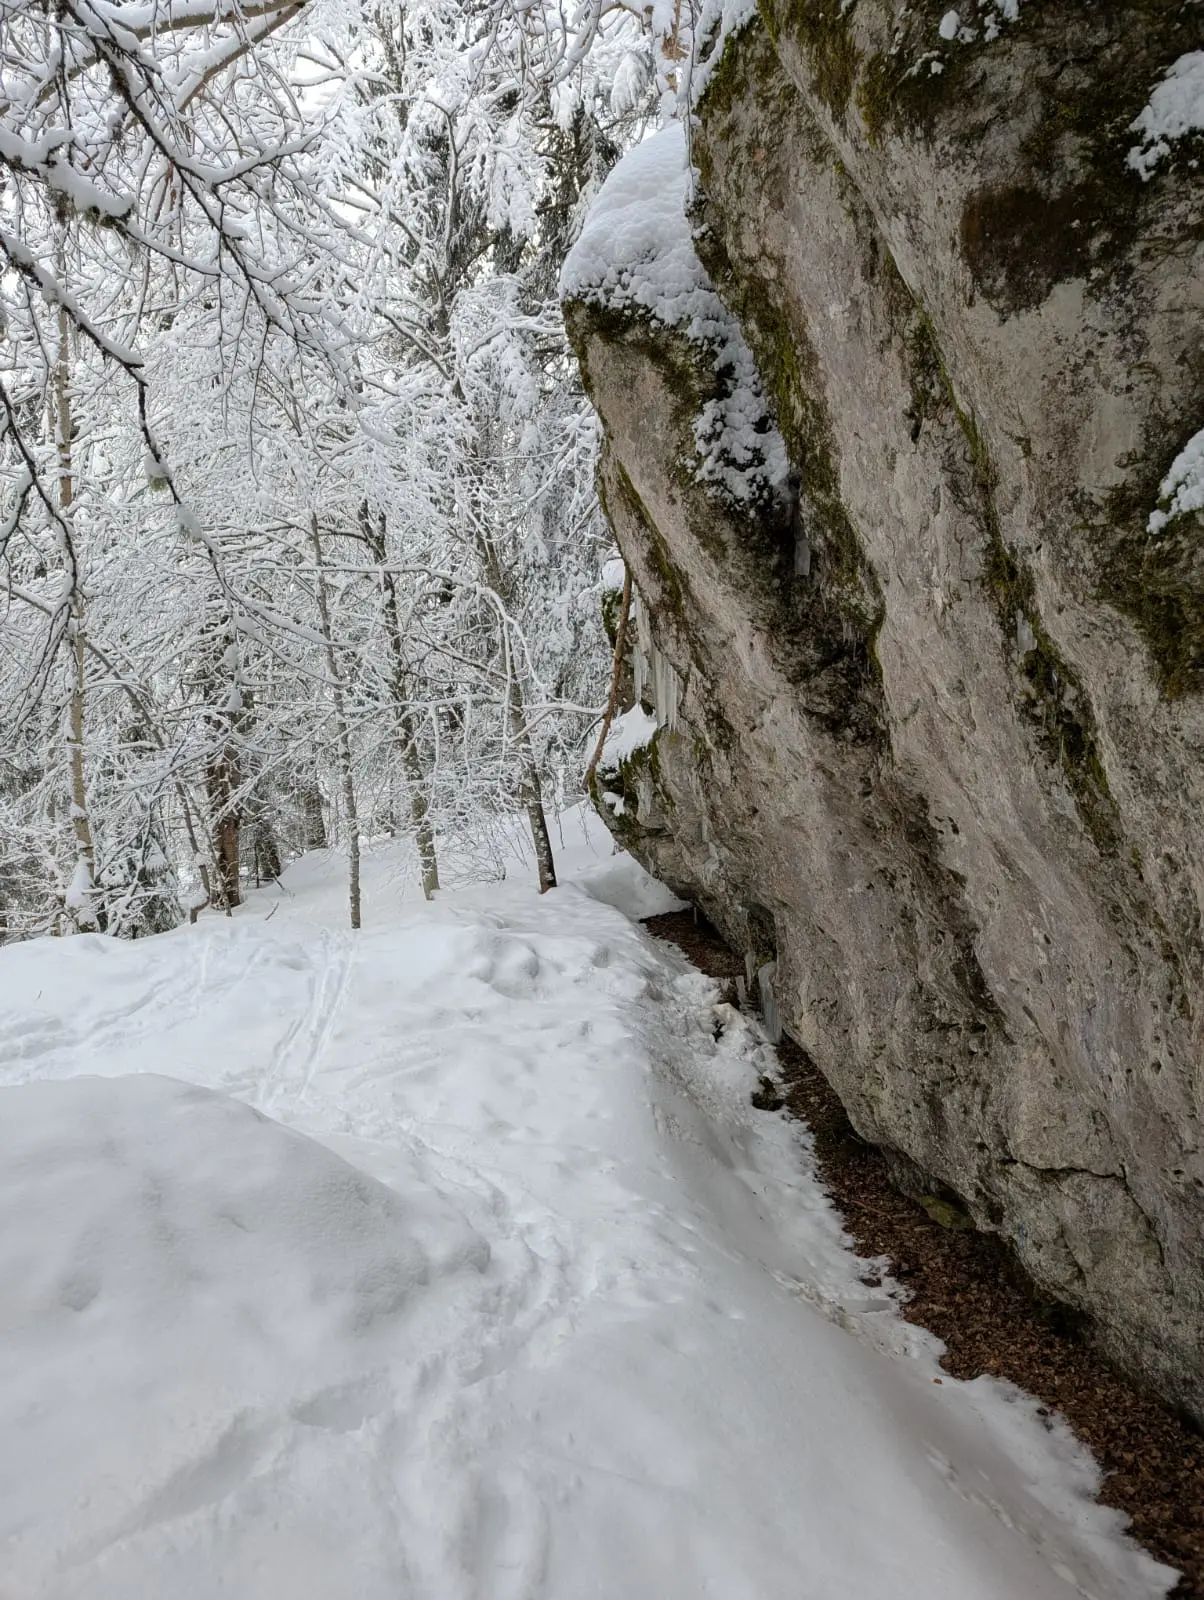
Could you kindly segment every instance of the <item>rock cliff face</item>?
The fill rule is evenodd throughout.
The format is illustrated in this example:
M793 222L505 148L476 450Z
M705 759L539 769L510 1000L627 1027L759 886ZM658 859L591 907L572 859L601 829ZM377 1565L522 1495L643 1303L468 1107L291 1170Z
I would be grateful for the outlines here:
M1204 140L1152 98L1167 71L1204 48L1203 8L1192 4L983 0L955 15L942 2L763 0L761 13L716 47L691 133L692 191L684 261L678 192L668 185L654 226L638 227L680 131L626 159L602 195L602 218L565 273L566 316L606 437L599 483L656 655L659 731L604 778L603 810L624 842L746 951L787 1032L817 1060L863 1135L887 1149L905 1186L957 1200L981 1227L1004 1231L1037 1282L1085 1312L1118 1360L1204 1418L1204 526L1188 447L1204 421ZM637 222L620 227L624 192Z

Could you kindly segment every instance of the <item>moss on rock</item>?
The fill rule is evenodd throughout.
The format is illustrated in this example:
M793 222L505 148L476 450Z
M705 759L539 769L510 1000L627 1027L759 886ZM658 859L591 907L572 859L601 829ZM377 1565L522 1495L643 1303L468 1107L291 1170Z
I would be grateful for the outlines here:
M907 358L914 428L945 408L952 413L966 443L978 512L986 542L983 577L999 621L1005 653L1016 663L1022 682L1017 702L1025 720L1035 729L1044 753L1062 772L1083 824L1101 854L1115 855L1120 841L1119 818L1101 755L1093 712L1079 678L1053 642L1040 616L1032 574L1003 541L995 505L996 476L987 443L973 416L959 403L930 320L898 278L893 299L904 320L901 329Z
M791 518L768 531L777 548L777 580L795 621L783 616L784 631L807 636L793 678L825 672L842 652L849 660L853 696L879 701L880 673L874 642L884 611L880 589L862 551L842 495L837 449L816 359L803 318L790 307L779 285L744 261L734 270L718 231L707 226L706 205L700 207L695 242L707 270L742 328L769 396L795 477L797 498ZM792 138L809 137L816 159L823 159L823 142L817 130L802 125L799 99L784 76L766 28L753 21L727 43L718 85L713 80L701 105L705 134L695 147L706 190L712 176L710 148L727 135L738 140L742 133L730 110L756 103L760 120L779 120ZM771 183L772 156L759 148L744 154L762 162L757 183ZM806 571L800 573L797 555L800 538L807 544ZM839 18L839 29L847 31L847 16Z
M988 547L984 573L1010 653L1014 654L1027 689L1021 699L1021 711L1037 732L1046 754L1059 766L1074 799L1081 821L1101 854L1114 856L1120 843L1119 818L1102 759L1092 710L1080 680L1054 645L1036 608L1033 577L995 532Z
M860 58L853 34L852 8L836 0L759 0L759 14L771 39L775 42L787 34L799 45L807 61L817 93L834 117L842 117L848 105L856 79Z
M1155 447L1152 439L1127 484L1108 495L1102 514L1089 512L1086 519L1107 552L1100 588L1102 597L1132 619L1151 654L1161 689L1169 700L1204 691L1204 513L1190 513L1174 518L1156 534L1149 531L1148 517L1156 502L1159 486L1178 450L1176 444Z
M647 809L647 796L654 794L658 805L668 813L673 809L672 797L661 780L658 744L664 732L658 729L649 744L634 751L610 768L597 767L588 780L590 796L595 809L619 844L637 853L646 841L648 830L640 815L642 809Z
M616 647L623 592L620 588L602 590L600 605L600 611L603 627L612 650Z

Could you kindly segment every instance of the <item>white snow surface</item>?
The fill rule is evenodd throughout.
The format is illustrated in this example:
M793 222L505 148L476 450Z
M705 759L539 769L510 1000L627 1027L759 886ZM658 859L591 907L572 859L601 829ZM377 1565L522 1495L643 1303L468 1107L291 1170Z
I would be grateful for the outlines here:
M389 850L365 860L365 930L344 930L341 862L326 853L303 859L239 913L129 945L91 934L0 949L0 1593L21 1600L702 1600L1153 1600L1170 1576L1125 1539L1118 1516L1089 1502L1096 1469L1066 1431L1009 1386L941 1375L935 1341L899 1320L888 1290L867 1285L818 1184L798 1125L751 1108L748 1095L773 1060L752 1024L718 1002L716 987L628 919L675 903L627 858L610 856L595 824L564 853L565 886L541 898L525 878L422 899L401 893Z
M947 43L955 41L967 44L976 42L981 37L989 43L1000 35L1000 22L1014 22L1018 19L1020 0L977 0L977 16L973 17L969 11L969 0L965 15L955 10L944 12L937 27L940 38Z
M1166 505L1152 512L1148 521L1148 532L1157 534L1174 518L1192 511L1204 510L1204 429L1200 429L1187 443L1172 464L1170 470L1160 486L1160 498Z
M71 878L64 893L64 903L67 908L74 911L86 911L90 906L95 889L90 867L86 858L82 854L77 857Z
M714 72L722 60L727 44L757 13L756 0L701 0L694 25L694 37L697 42L697 49L687 74L681 97L683 114L687 114L700 102ZM850 0L842 0L841 11L847 10Z
M624 585L626 574L626 567L622 557L614 557L609 559L603 564L600 581L603 589L608 590L621 590Z
M615 771L623 761L639 750L647 747L652 741L658 729L657 717L646 712L638 704L614 719L608 732L599 764L603 771Z
M784 443L771 420L755 362L736 321L716 293L695 250L686 210L693 189L684 126L676 120L629 151L609 174L588 213L580 235L563 265L559 286L561 299L601 304L615 310L640 309L702 349L718 373L726 374L720 397L707 402L694 427L699 479L717 484L741 504L783 491L789 471Z
M1184 54L1168 68L1163 78L1153 89L1149 102L1131 126L1129 131L1141 134L1141 143L1130 150L1127 159L1129 165L1139 173L1144 181L1149 179L1159 162L1171 153L1172 142L1190 133L1204 131L1204 49Z

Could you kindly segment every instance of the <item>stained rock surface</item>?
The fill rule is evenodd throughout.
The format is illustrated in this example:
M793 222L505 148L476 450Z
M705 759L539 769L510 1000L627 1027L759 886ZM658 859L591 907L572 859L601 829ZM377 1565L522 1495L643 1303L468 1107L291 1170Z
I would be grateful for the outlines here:
M599 486L637 593L640 647L634 682L659 726L602 765L599 806L625 844L742 948L771 1015L819 1063L862 1135L886 1148L901 1183L1007 1235L1036 1282L1089 1315L1108 1351L1164 1394L1204 1419L1204 935L1204 144L1189 92L1204 40L1200 7L1163 3L916 5L767 0L714 44L689 130L669 128L626 158L609 180L564 273L565 315L606 434Z

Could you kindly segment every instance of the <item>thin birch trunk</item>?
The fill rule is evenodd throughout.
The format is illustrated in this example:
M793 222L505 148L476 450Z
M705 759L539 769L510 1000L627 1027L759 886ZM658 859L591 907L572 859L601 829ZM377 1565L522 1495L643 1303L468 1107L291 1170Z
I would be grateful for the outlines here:
M62 306L58 313L59 345L55 376L55 423L58 470L58 503L66 549L64 553L71 563L72 589L70 599L71 623L69 633L72 669L68 711L68 744L72 827L75 839L77 867L72 881L79 876L82 865L87 881L82 904L71 908L76 925L89 928L101 925L94 902L96 862L94 840L88 808L85 764L86 674L85 611L71 541L70 524L74 500L73 444L73 422L70 393L70 326L66 311ZM60 251L60 277L64 266Z
M215 734L214 746L206 762L205 785L208 804L213 865L211 902L229 915L241 902L242 831L246 807L242 797L246 775L244 756L246 735L251 720L238 666L238 634L236 620L227 615L214 645L224 640L224 649L205 660L199 677L205 698L213 705L224 691L226 700L221 709L210 712L208 721Z
M192 860L199 874L205 898L203 903L191 905L188 909L189 923L195 925L203 908L213 902L213 875L201 852L200 841L186 792L181 781L177 778L174 785L181 808L182 817L192 856Z
M387 550L383 524L374 524L365 504L361 511L361 524L373 558L380 567L386 637L390 658L390 689L399 755L408 790L411 819L420 860L422 888L426 899L430 900L439 887L438 865L434 833L429 814L428 780L418 743L418 726L412 710L410 682L394 574L387 568Z
M335 728L344 806L348 830L349 902L351 928L359 929L361 925L360 841L359 823L351 760L351 752L344 687L333 641L319 527L316 515L311 515L310 529L316 574L317 601L328 671L331 680L335 714Z
M304 845L307 850L325 849L328 845L322 806L322 796L316 782L306 783L300 794L302 812Z
M511 669L508 687L508 719L511 732L519 749L522 768L520 795L527 813L537 862L541 894L557 886L554 856L543 802L542 783L526 721L525 705L518 680Z
M528 725L522 687L514 667L508 632L503 622L503 649L507 681L507 724L519 752L522 774L519 787L519 796L528 815L539 876L540 893L544 893L557 886L554 856L543 801L542 782ZM478 529L476 540L490 586L504 603L509 588L494 546L488 537Z

